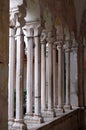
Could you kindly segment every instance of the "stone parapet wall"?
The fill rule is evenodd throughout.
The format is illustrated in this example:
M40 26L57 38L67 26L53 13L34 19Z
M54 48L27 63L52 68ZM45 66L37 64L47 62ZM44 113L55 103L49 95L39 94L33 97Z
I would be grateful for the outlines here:
M85 122L83 121L84 119L85 118L81 118L81 114L82 116L83 117L85 116L83 115L84 113L83 114L84 111L80 109L75 109L77 110L73 110L70 112L68 112L61 116L54 119L52 120L54 121L51 121L41 126L40 128L36 129L37 130L84 130L84 127L81 126L85 126L82 124Z

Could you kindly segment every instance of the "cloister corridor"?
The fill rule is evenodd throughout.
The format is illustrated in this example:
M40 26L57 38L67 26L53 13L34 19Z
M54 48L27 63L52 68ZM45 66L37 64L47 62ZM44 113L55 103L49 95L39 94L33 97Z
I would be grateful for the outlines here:
M86 0L24 0L0 0L0 130L86 130Z

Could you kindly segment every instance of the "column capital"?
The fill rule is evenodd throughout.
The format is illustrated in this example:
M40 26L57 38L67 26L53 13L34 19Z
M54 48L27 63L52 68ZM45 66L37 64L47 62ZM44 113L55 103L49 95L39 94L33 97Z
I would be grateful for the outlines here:
M34 37L39 37L41 33L41 28L42 30L41 25L40 23L35 23L34 26Z
M16 13L16 28L21 27L23 27L25 24L24 16L23 18L20 14L21 13Z
M46 44L47 33L45 29L43 31L42 29L41 38L40 36L41 44Z
M26 37L31 38L35 37L34 36L34 30L33 26L24 25L26 26L23 27L23 31Z
M11 10L10 8L10 21L9 25L11 28L15 27L16 28L21 26L22 28L25 24L25 22L24 18L26 14L25 7L24 5L20 5L20 6L12 8Z
M63 47L64 37L64 35L61 31L59 35L57 32L56 40L57 40L55 44L57 45L57 49L59 49Z
M15 29L14 28L10 28L9 31L9 37L14 37L15 39Z
M15 13L11 13L10 15L9 26L11 28L15 28L16 24L16 14Z
M72 48L78 48L78 44L75 39L74 37L72 40Z
M59 40L56 42L57 48L57 50L62 48L63 46L63 40Z
M71 49L72 41L70 40L65 40L65 43L63 47L64 47L65 52L67 52L71 51Z
M54 43L54 39L53 32L52 30L48 30L47 33L47 42L50 44Z
M56 42L54 42L53 47L53 49L57 50L57 46Z

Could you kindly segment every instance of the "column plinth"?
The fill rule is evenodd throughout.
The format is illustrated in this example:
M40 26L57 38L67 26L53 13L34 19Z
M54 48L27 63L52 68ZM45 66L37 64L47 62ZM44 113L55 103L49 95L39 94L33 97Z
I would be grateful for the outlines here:
M16 118L15 121L11 130L26 130L26 125L25 125L23 120L21 119L17 120Z

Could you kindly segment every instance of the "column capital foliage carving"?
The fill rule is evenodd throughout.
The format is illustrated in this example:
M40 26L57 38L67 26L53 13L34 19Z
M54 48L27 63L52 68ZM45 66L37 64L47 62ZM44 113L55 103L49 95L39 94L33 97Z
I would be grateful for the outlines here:
M41 24L35 24L34 29L34 37L37 37L41 35L41 29L42 31Z
M70 32L66 32L65 35L65 40L64 49L66 52L70 51L72 44L71 36Z
M33 26L29 26L25 25L23 28L23 29L25 36L29 38L34 37L34 31Z
M50 44L54 43L54 39L53 30L47 30L47 42Z
M8 26L13 27L18 27L19 26L23 27L25 25L25 21L24 18L26 15L26 7L24 3L23 1L21 5L16 5L16 6L11 8L10 6L10 24L9 22L10 25Z
M14 28L15 28L16 24L16 14L15 13L11 13L10 16L10 20L9 27Z
M42 30L41 37L40 36L41 44L46 44L47 33L46 30Z
M71 50L72 42L71 40L66 40L64 45L64 49L66 53L67 52Z
M77 49L78 48L78 44L75 38L74 32L71 32L71 36L72 46L71 45L72 49L76 48Z
M64 41L64 38L63 29L62 25L58 25L57 27L56 25L56 41L55 43L57 46L58 51L60 49L62 49Z
M57 44L57 49L61 49L63 46L63 41L62 42L61 40L56 42Z

